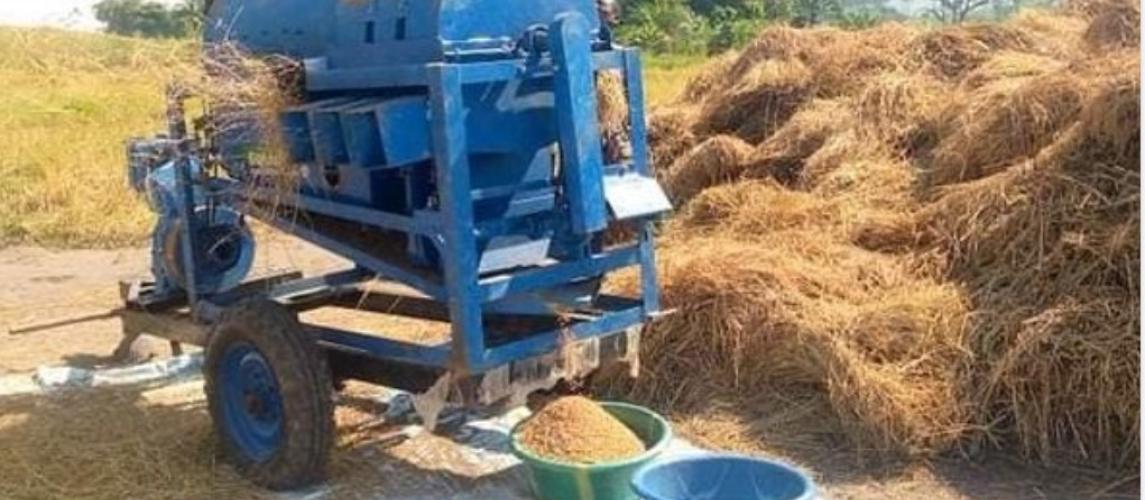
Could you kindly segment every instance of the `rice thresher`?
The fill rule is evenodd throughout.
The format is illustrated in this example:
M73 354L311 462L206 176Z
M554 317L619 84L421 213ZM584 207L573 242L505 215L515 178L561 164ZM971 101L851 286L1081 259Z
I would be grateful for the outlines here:
M145 194L159 217L152 240L152 278L123 284L125 343L142 332L206 347L206 391L212 416L231 461L250 479L270 488L289 488L322 480L333 435L333 388L343 379L363 380L422 394L441 388L464 405L491 405L619 361L635 363L640 327L659 313L652 223L671 206L649 169L639 51L617 45L592 0L215 0L207 5L204 51L230 43L255 56L286 58L300 67L302 102L282 109L273 128L249 110L206 102L202 116L186 122L181 91L170 92L167 134L128 142L129 173L133 185ZM317 277L293 273L249 278L256 249L250 219L305 240L354 263L346 269ZM299 313L321 307L342 307L447 323L451 336L438 344L411 343L380 332L301 322ZM627 108L627 143L621 155L604 152L595 77L605 70L621 76ZM602 278L623 268L639 268L638 297L602 293ZM273 134L289 157L273 166L259 153ZM299 180L287 194L273 181L288 166Z

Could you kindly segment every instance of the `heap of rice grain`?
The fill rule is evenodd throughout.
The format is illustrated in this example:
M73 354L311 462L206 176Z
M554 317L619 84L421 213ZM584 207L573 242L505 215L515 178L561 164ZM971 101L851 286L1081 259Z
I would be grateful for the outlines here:
M569 396L552 401L520 426L518 437L519 442L527 449L541 457L559 461L588 464L629 459L646 451L643 442L626 426L593 401L579 396Z

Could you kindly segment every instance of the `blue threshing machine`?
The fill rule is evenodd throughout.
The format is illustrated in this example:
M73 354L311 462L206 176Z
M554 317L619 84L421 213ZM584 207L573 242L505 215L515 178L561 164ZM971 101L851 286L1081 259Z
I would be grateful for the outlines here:
M279 113L281 140L300 181L286 197L272 180L284 165L260 165L259 148L269 132L250 110L209 103L189 133L179 90L170 92L167 134L128 142L131 184L146 193L159 218L152 241L152 280L123 284L125 344L143 332L206 347L206 393L216 428L232 461L248 478L270 488L289 488L322 480L332 439L332 387L343 379L359 379L420 393L440 388L467 405L488 405L619 360L634 362L641 326L659 313L652 222L671 207L648 168L640 53L614 44L593 0L216 0L208 2L204 50L235 43L251 55L289 58L301 66L303 102ZM306 278L299 273L248 279L256 247L246 220L252 217L354 262L350 269ZM362 332L299 321L298 313L320 307L346 307L450 323L451 339L435 346L406 342L380 332ZM602 70L618 72L626 90L628 143L624 156L603 153L595 79ZM639 267L639 297L621 297L600 292L604 275L626 267Z

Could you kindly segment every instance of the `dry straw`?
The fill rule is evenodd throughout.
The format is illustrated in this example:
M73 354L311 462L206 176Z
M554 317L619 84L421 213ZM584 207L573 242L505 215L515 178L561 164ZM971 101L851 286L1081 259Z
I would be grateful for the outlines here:
M666 409L680 422L716 411L738 411L742 418L723 418L719 433L705 435L705 443L742 449L753 446L750 425L736 433L729 422L754 420L767 411L757 393L779 389L801 401L820 401L832 416L819 429L846 437L860 449L923 455L995 445L1043 460L1082 459L1113 468L1133 465L1138 448L1139 124L1136 6L1118 1L1093 1L1056 13L1024 13L1009 22L922 30L894 25L858 32L769 28L733 59L714 63L723 86L710 85L710 76L693 83L679 106L653 114L652 131L661 131L656 148L673 161L664 178L680 209L662 235L660 263L665 305L679 311L655 323L642 341L644 377L634 382L611 380L631 396ZM634 276L624 275L610 286L634 289ZM681 131L680 138L669 146L664 131Z

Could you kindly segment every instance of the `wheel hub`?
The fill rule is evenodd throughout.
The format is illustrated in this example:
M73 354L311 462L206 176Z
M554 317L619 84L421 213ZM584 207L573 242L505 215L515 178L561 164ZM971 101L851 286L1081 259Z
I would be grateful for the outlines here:
M265 461L278 449L282 441L283 407L278 385L273 370L264 356L251 344L243 342L232 346L226 351L223 361L223 411L227 433L239 450L255 461Z

